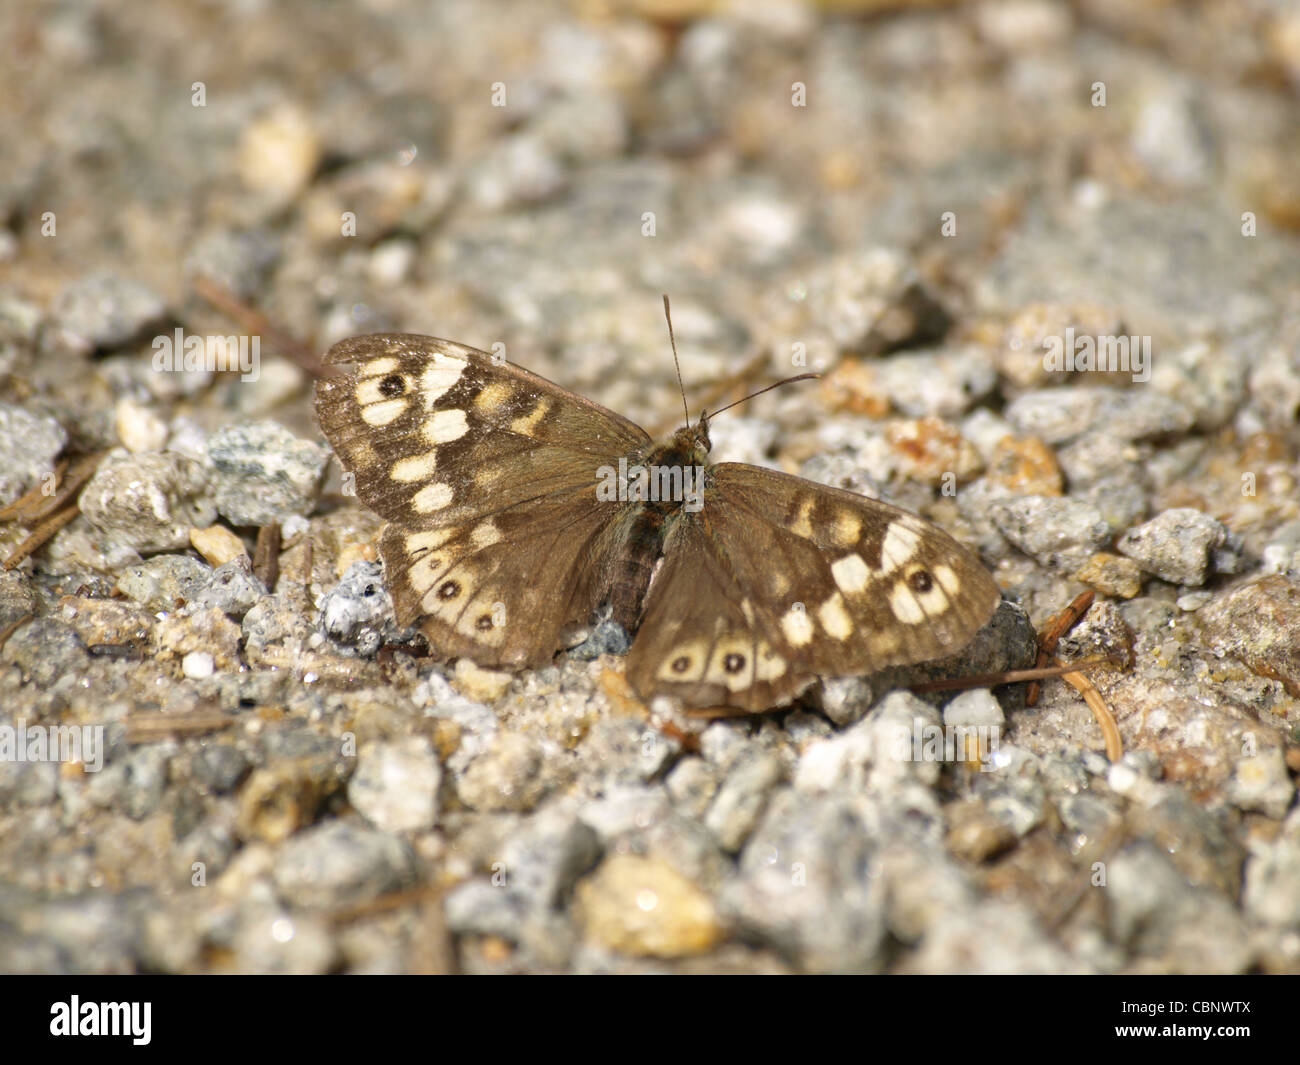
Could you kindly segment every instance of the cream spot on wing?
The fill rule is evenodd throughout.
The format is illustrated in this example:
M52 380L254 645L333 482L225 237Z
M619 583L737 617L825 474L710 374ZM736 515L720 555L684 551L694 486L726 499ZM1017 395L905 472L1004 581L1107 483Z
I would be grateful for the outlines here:
M510 427L511 431L526 436L533 436L538 425L550 410L552 403L548 397L542 397L528 414L517 418L512 421Z
M481 490L490 489L504 474L504 468L499 465L483 467L474 471L473 476L475 486Z
M364 407L383 402L405 402L404 396L400 393L396 396L385 394L380 386L387 377L382 378L365 378L356 386L355 393L357 403ZM406 388L405 377L401 378L403 393Z
M761 682L770 681L782 676L786 671L788 662L765 641L760 641L758 651L758 658L755 675L757 680Z
M490 592L485 595L479 596L477 601L460 613L454 625L455 631L482 645L496 647L504 642L507 634L504 626L498 626L493 615L494 606Z
M473 529L470 536L470 541L473 547L481 549L501 541L501 536L493 521L484 521Z
M850 548L856 545L860 536L861 528L861 522L857 516L851 512L845 511L839 514L830 529L830 536L833 543L840 548Z
M741 601L741 610L747 624L752 627L754 623L754 613L752 603L747 597Z
M364 377L386 376L398 371L400 366L399 359L392 357L383 357L369 360L360 369L360 375Z
M811 642L813 635L813 626L804 608L795 605L782 618L780 623L783 633L790 644L795 647L802 647Z
M454 567L432 584L424 595L421 602L425 613L436 617L440 617L452 624L475 587L474 572L463 565Z
M789 591L791 586L789 579L781 570L772 570L769 575L769 580L772 598L779 600L784 598Z
M961 583L955 572L946 565L938 565L933 568L932 575L941 587L951 596L957 596L961 587Z
M883 630L871 633L868 639L868 644L872 653L882 658L892 654L898 650L901 645L901 638L898 632L889 630Z
M453 387L460 378L467 364L465 360L435 351L432 363L427 366L421 376L421 389L426 410L432 410L435 403Z
M811 538L813 534L811 522L811 515L815 506L815 499L807 498L800 506L797 516L790 526L790 531L804 538Z
M837 592L818 608L817 616L820 623L827 633L835 639L842 640L846 639L853 631L853 623L845 607L842 596Z
M415 493L411 500L411 505L418 513L425 514L434 512L447 506L451 501L454 494L450 485L443 482L436 482L425 486Z
M489 384L480 391L473 401L476 408L485 412L495 411L514 394L514 390L508 383L497 381Z
M445 543L454 536L457 530L453 528L442 528L444 529L427 530L408 534L405 540L405 545L408 553L414 554L436 548Z
M940 584L932 579L931 586L928 591L923 593L912 590L917 602L928 617L933 617L946 611L949 606L949 600Z
M882 559L881 572L887 574L905 565L915 554L921 538L917 531L903 520L892 522L888 529L882 547L881 555Z
M447 569L451 562L451 554L433 551L423 555L411 564L407 572L409 584L418 596L424 596L443 572Z
M468 432L468 425L465 411L458 409L436 411L425 422L423 433L424 437L429 443L437 445L457 440Z
M864 560L858 554L848 554L831 565L831 572L836 584L845 594L854 595L860 593L872 580L871 573Z
M402 415L408 406L408 400L401 398L361 406L361 415L364 421L373 426L380 427L387 425Z
M703 676L706 665L705 656L708 650L707 641L698 640L674 647L667 655L656 673L659 679L675 682L698 682Z
M411 483L428 479L435 470L437 453L435 449L422 454L404 458L394 462L390 470L390 476L393 480L403 483Z
M705 678L706 683L719 684L734 692L742 691L752 685L755 665L752 653L754 644L746 635L720 638L714 648Z
M918 624L924 622L928 616L922 605L904 581L898 581L890 595L890 604L892 612L899 621L905 624Z

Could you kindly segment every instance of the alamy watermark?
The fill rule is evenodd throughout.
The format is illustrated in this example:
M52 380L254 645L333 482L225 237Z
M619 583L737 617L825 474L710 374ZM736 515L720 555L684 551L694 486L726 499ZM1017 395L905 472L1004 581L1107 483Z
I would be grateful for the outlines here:
M172 335L161 334L155 337L152 344L154 351L152 366L156 372L240 372L242 382L256 381L260 375L260 336L186 335L182 327L177 327Z
M915 718L910 728L900 724L894 731L891 746L892 757L900 761L929 762L978 762L981 771L988 772L998 768L993 756L999 748L1002 728L995 725L938 725Z
M702 509L703 499L705 466L689 466L629 465L627 458L620 458L617 467L605 465L597 469L597 500L607 502L654 502L665 501L684 502L685 511L694 513Z
M1074 327L1067 327L1063 336L1047 336L1042 342L1044 347L1043 366L1049 372L1129 372L1134 383L1145 383L1151 377L1151 336L1093 335L1086 333L1076 336Z
M81 763L86 772L98 772L104 765L104 725L74 725L28 726L24 719L19 719L16 725L0 725L0 762L68 762Z

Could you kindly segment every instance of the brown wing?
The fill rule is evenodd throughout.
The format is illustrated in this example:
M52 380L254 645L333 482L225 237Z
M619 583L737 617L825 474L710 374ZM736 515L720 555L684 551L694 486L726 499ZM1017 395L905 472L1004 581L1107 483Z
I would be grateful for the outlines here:
M476 349L445 340L409 334L379 334L343 340L328 351L325 362L351 365L348 373L319 381L314 402L321 429L346 469L354 475L357 496L385 519L423 528L460 525L530 500L543 499L595 481L596 469L649 444L649 436L634 423L547 380Z
M317 384L316 409L322 430L354 481L359 499L389 521L379 543L399 622L407 626L419 618L432 647L449 656L465 655L486 666L540 665L553 655L565 626L587 620L600 599L618 526L628 508L596 499L600 470L649 445L648 435L633 423L549 381L465 345L423 336L395 334L353 338L332 347L325 361L351 365L349 372Z
M662 692L679 696L689 706L731 706L758 711L789 700L814 678L866 674L890 666L924 661L958 652L991 617L1001 596L995 583L974 555L933 524L898 508L780 473L746 465L723 464L713 468L701 512L679 514L665 544L665 560L649 591L644 620L628 661L628 677L643 697Z

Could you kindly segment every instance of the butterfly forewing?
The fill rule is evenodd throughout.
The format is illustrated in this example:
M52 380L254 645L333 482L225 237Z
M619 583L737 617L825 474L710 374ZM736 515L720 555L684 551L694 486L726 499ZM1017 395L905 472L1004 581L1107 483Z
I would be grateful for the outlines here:
M632 422L523 369L496 360L488 353L449 341L409 334L380 334L340 341L326 354L326 363L352 365L351 372L319 381L316 394L317 419L346 469L354 475L357 496L383 518L419 527L462 524L533 499L542 499L594 481L596 469L650 443L647 434Z
M351 339L335 345L325 357L328 363L349 365L350 371L317 383L316 408L321 428L354 481L357 497L389 522L379 542L400 623L407 626L420 617L430 644L449 656L465 655L484 665L540 665L554 654L565 626L587 620L602 589L588 577L610 545L600 534L617 516L595 497L596 471L649 444L649 437L633 423L538 376L460 344L417 335L385 334Z

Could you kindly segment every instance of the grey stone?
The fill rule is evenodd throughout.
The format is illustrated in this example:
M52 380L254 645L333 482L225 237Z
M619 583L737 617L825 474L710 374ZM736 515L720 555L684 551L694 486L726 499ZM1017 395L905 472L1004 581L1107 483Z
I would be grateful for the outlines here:
M813 691L817 707L837 726L846 727L860 720L875 702L875 694L871 685L866 679L855 677L826 679Z
M428 741L421 737L410 737L402 741L364 745L358 753L358 764L347 786L348 799L354 808L376 828L394 834L427 831L435 825L437 814L437 798L441 780L441 768Z
M187 602L196 597L210 582L214 571L209 565L188 555L159 555L124 570L117 579L117 589L130 599L150 610L167 611L174 609L178 601Z
M150 328L161 324L166 314L166 305L162 297L148 286L112 273L97 273L72 282L61 291L54 304L52 317L58 323L59 339L65 346L84 353L120 347L139 338Z
M53 802L58 795L59 773L59 764L51 761L24 761L0 759L0 807L6 808L42 806Z
M306 515L312 510L319 495L320 481L331 453L311 441L299 439L275 421L261 421L227 426L214 433L207 442L208 455L215 471L212 479L217 508L233 525L256 526L284 522L294 515Z
M723 849L733 852L739 850L757 823L765 808L769 794L782 777L781 765L775 758L763 751L738 759L727 772L704 819L704 823L717 838Z
M202 465L188 458L171 452L148 452L130 454L118 449L106 458L81 494L80 505L86 520L124 545L140 551L171 551L189 547L190 528L211 526L216 517L216 509L208 495L208 479Z
M74 629L69 625L53 617L38 617L17 629L5 644L0 660L16 664L21 668L25 679L39 688L49 687L62 677L83 675L87 668L89 657Z
M738 878L722 890L722 905L735 926L812 972L876 971L882 966L887 906L885 882L874 874L873 844L849 802L834 796L812 796L785 789L774 797L763 820L741 853Z
M1240 539L1215 518L1193 508L1175 508L1162 512L1149 521L1128 531L1117 542L1118 551L1134 560L1145 570L1166 581L1186 586L1201 586L1212 572L1235 573L1241 564L1242 546Z
M943 911L930 926L918 949L902 966L905 972L976 975L1081 973L1089 970L1088 965L1051 940L1031 911L1022 904L994 899L985 899L968 908Z
M372 655L378 650L386 635L394 632L393 605L384 581L382 567L377 562L357 561L350 566L339 582L321 599L319 628L323 634L343 644L354 645L362 655Z
M688 757L680 760L666 776L665 785L674 804L687 816L702 817L711 803L719 785L720 775L717 770L702 758Z
M285 903L295 907L334 907L365 902L411 885L415 876L414 855L405 843L389 834L339 821L330 821L303 831L286 842L277 856L273 872L276 890Z
M11 503L39 484L41 480L52 472L58 456L67 443L67 433L54 418L32 413L21 407L0 402L0 506Z
M580 749L581 761L609 785L644 783L660 774L679 750L679 744L650 725L631 718L623 717L599 721L593 726Z
M1244 923L1229 901L1215 891L1190 886L1167 856L1152 844L1144 841L1129 845L1107 863L1105 888L1113 932L1119 941L1130 946L1144 962L1170 973L1235 973L1244 971L1250 963L1251 953Z
M1025 496L993 504L991 514L998 529L1009 542L1045 566L1068 571L1074 571L1109 541L1111 533L1100 512L1094 507L1067 497Z
M536 739L517 732L500 732L491 738L484 749L468 766L456 782L457 795L466 806L479 811L521 811L530 809L558 784L558 778L552 773L543 747Z
M271 271L279 259L279 249L276 237L270 229L236 230L223 228L212 231L200 237L186 256L182 270L190 278L203 277L215 282L237 297L246 300L252 300L260 294Z
M195 752L191 764L191 770L196 781L201 785L218 794L230 793L238 786L250 769L250 762L241 749L233 743L217 742L205 745Z
M1172 398L1145 389L1124 391L1096 386L1066 387L1034 390L1018 397L1006 408L1005 417L1019 433L1038 437L1050 444L1061 444L1096 430L1105 432L1119 440L1136 441L1186 432L1193 424L1194 418L1189 410Z
M842 255L820 269L807 285L811 312L841 350L870 356L940 336L948 324L948 316L934 296L930 293L906 255L889 248L878 247Z
M208 581L193 599L193 609L216 608L236 619L242 619L261 598L267 595L267 590L260 580L252 573L251 562L247 555L241 555L213 570Z
M952 350L944 349L895 355L880 362L878 371L879 389L899 411L914 417L930 416L955 419L991 392L997 382L997 374L983 350L973 346Z
M1246 912L1267 925L1288 927L1300 930L1300 809L1292 813L1283 829L1273 840L1256 844L1245 864L1243 902Z
M314 914L300 912L294 913L266 903L254 903L241 908L231 946L232 951L231 968L238 972L252 972L279 975L319 975L332 971L337 964L338 952L334 931L327 920Z

